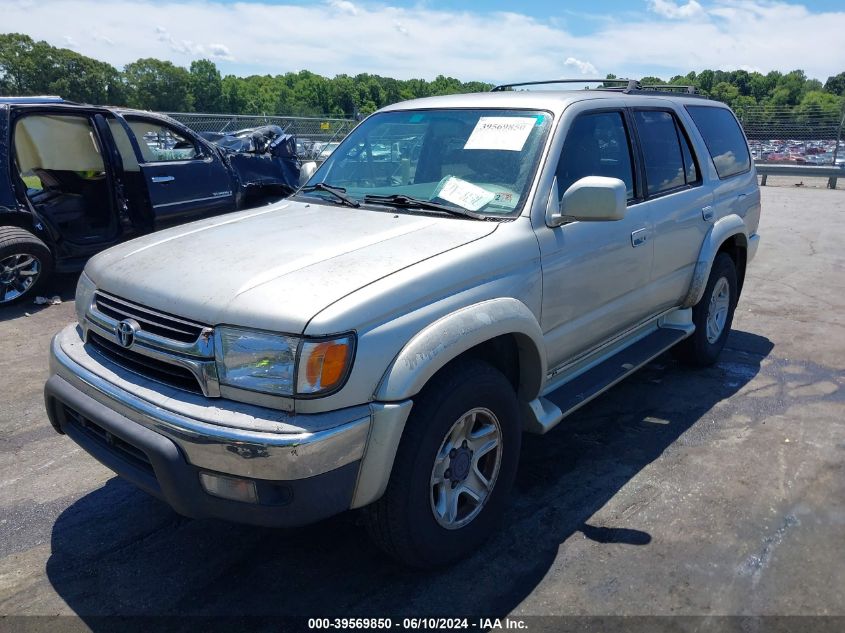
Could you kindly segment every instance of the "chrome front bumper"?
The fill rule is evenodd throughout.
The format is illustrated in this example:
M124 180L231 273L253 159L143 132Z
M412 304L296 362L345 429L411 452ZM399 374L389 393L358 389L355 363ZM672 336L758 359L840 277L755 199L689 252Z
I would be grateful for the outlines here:
M56 335L51 343L50 372L76 389L124 417L173 441L192 465L214 471L241 476L268 479L300 479L320 474L358 460L363 456L372 415L378 413L379 405L365 405L323 414L300 415L223 400L211 402L199 395L183 392L140 377L113 364L83 344L78 326L72 325Z

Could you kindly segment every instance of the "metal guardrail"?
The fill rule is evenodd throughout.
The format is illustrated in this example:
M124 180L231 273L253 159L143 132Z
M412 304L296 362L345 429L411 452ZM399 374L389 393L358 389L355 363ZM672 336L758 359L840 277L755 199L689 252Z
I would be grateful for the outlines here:
M756 163L756 172L761 175L761 185L765 186L769 175L797 176L804 177L828 177L828 188L835 189L837 185L837 178L845 178L845 168L838 166L816 166L804 165L764 164Z

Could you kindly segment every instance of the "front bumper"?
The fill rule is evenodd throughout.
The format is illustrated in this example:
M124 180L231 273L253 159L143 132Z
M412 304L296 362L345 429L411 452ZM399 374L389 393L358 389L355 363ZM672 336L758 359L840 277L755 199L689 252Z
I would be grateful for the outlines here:
M52 424L109 468L186 516L216 518L261 525L290 526L307 524L349 508L353 496L376 404L323 414L299 415L226 401L216 404L201 396L167 388L133 374L99 357L83 343L78 326L70 326L55 336L51 346L51 375L45 387L45 403ZM204 473L230 475L254 483L258 503L235 501L211 495L201 486L199 474Z

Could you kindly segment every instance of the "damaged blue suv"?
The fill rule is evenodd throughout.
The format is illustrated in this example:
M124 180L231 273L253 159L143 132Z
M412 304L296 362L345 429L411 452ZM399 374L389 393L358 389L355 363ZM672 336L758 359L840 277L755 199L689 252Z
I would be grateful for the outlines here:
M295 139L276 126L244 131L236 137L204 138L167 116L143 111L69 103L58 97L0 97L0 307L35 295L53 271L70 272L80 271L89 257L117 243L168 226L257 205L289 195L298 186L299 170Z

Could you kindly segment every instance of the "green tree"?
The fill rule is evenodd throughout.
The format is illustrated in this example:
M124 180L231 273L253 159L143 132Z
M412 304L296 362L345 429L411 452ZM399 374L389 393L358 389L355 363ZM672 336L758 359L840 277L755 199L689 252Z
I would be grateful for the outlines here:
M212 61L205 59L192 61L190 68L190 88L193 99L194 108L200 112L221 112L223 103L223 84L220 72Z
M835 95L845 96L845 72L841 72L836 75L828 77L828 78L824 85L824 89L825 91Z
M14 33L0 35L0 90L7 95L24 95L35 94L43 84L45 59L47 46L45 42L36 42L28 35Z
M715 85L710 91L710 96L715 99L723 102L733 107L734 103L740 95L740 92L737 86L724 81Z
M140 109L166 111L191 111L193 107L193 100L191 92L191 76L186 69L175 65L170 62L151 58L144 58L126 65L124 69L124 76L127 88L129 105Z

